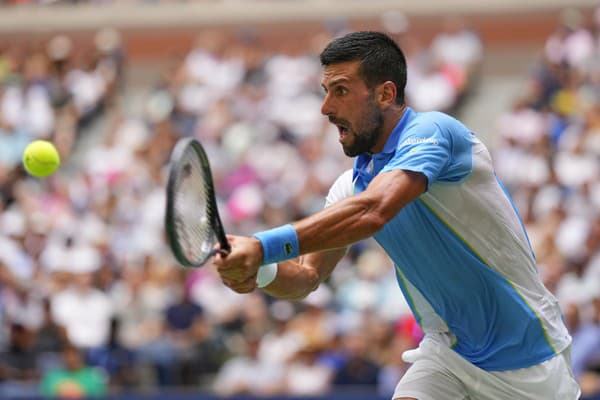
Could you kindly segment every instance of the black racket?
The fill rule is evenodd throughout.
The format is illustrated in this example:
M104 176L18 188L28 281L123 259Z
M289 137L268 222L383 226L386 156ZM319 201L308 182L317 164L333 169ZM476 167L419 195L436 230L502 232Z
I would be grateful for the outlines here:
M230 253L230 246L227 240L219 215L217 207L213 180L208 159L202 146L196 139L186 138L178 141L171 154L169 176L167 186L167 196L165 226L170 247L175 257L185 267L200 267L219 251L225 254ZM220 243L220 249L215 249L216 243Z

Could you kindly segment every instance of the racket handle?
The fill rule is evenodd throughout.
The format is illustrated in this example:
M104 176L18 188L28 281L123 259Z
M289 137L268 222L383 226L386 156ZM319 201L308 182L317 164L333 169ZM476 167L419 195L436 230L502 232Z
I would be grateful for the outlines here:
M218 242L220 247L218 251L223 255L221 256L227 256L231 251L231 246L224 233L221 228L218 229L222 231L221 232L217 232Z
M225 257L231 253L230 249L221 249L217 250L217 253L221 254L224 258Z

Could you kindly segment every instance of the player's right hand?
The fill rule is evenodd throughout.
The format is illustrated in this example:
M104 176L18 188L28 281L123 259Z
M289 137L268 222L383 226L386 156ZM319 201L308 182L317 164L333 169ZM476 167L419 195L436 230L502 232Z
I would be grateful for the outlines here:
M216 267L221 279L226 286L239 293L247 293L253 291L256 287L256 275L262 259L262 247L260 243L256 238L239 236L228 235L227 238L231 246L231 252L226 255L220 254L215 255L213 263Z

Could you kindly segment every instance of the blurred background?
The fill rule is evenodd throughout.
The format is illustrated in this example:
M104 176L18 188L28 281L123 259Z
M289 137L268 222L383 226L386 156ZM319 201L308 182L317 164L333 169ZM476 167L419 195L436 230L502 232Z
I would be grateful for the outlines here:
M327 282L302 302L271 299L258 290L249 295L238 295L223 287L212 266L192 271L178 267L164 243L163 222L165 177L169 154L177 138L194 135L208 147L226 231L243 235L295 220L322 208L327 190L338 175L353 165L337 144L337 131L320 114L321 101L319 51L332 37L357 29L383 30L398 40L408 59L407 103L417 111L442 110L460 118L492 149L498 174L512 195L526 225L545 285L558 297L573 338L572 354L575 372L587 399L600 398L600 7L598 1L560 0L356 1L300 0L109 1L0 0L0 398L33 398L37 396L137 398L198 398L245 396L264 398L389 399L406 368L399 355L419 342L422 335L398 289L390 261L371 240L355 245ZM20 164L23 148L33 139L50 139L58 148L64 162L57 174L45 179L28 178Z

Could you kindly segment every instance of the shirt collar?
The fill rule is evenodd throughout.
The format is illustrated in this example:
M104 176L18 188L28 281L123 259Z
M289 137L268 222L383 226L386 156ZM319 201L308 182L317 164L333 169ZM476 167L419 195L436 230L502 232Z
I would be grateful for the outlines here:
M409 121L413 119L416 114L411 108L407 106L400 120L395 127L388 138L384 147L380 154L387 154L392 153L397 149L399 139L402 133Z

